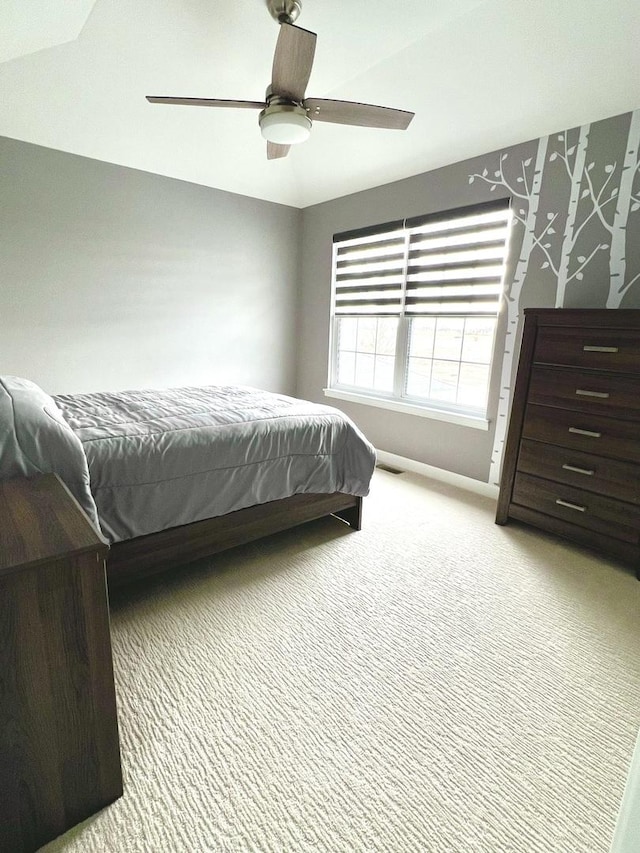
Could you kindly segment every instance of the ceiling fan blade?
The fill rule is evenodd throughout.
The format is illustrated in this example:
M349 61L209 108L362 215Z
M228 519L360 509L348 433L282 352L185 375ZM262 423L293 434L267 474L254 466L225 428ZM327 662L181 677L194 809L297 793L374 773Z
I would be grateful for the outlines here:
M304 106L313 121L322 121L340 124L388 129L406 129L414 116L414 113L391 108L355 102L310 98L305 100Z
M313 63L317 35L307 30L282 22L274 56L271 90L274 95L285 97L299 102L303 100Z
M190 98L159 96L146 96L147 101L151 103L155 103L175 105L200 106L211 107L234 108L259 109L264 109L266 105L264 102L246 101L229 100L198 98Z
M278 159L286 157L289 152L291 145L279 144L271 142L267 142L267 159L269 160Z

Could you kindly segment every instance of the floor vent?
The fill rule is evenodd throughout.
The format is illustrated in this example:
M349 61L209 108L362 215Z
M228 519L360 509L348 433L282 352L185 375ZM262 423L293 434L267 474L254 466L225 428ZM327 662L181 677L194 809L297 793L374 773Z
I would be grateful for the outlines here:
M382 463L377 463L376 468L377 468L391 474L398 475L403 473L401 470L394 468Z

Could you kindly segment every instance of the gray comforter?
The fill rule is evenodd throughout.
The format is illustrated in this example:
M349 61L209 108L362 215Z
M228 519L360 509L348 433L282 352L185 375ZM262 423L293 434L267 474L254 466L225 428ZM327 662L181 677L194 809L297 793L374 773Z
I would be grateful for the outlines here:
M90 486L102 530L111 543L301 493L341 492L366 496L375 461L374 449L345 415L337 409L246 387L207 387L55 396L55 404L85 452L90 478Z

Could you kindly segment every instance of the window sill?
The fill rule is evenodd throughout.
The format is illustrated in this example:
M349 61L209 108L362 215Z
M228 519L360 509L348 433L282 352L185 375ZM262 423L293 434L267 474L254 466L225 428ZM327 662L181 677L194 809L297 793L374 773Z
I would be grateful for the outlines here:
M464 426L485 431L489 429L489 421L484 417L467 415L414 405L409 403L342 390L330 388L324 388L324 396L346 401L386 409L405 414L409 414Z

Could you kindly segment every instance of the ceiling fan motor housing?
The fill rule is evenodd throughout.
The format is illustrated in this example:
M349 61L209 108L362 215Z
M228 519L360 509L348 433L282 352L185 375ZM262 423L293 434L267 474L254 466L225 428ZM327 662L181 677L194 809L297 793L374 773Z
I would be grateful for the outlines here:
M299 16L301 9L301 0L267 0L267 6L272 16L281 23L285 23L292 24Z

